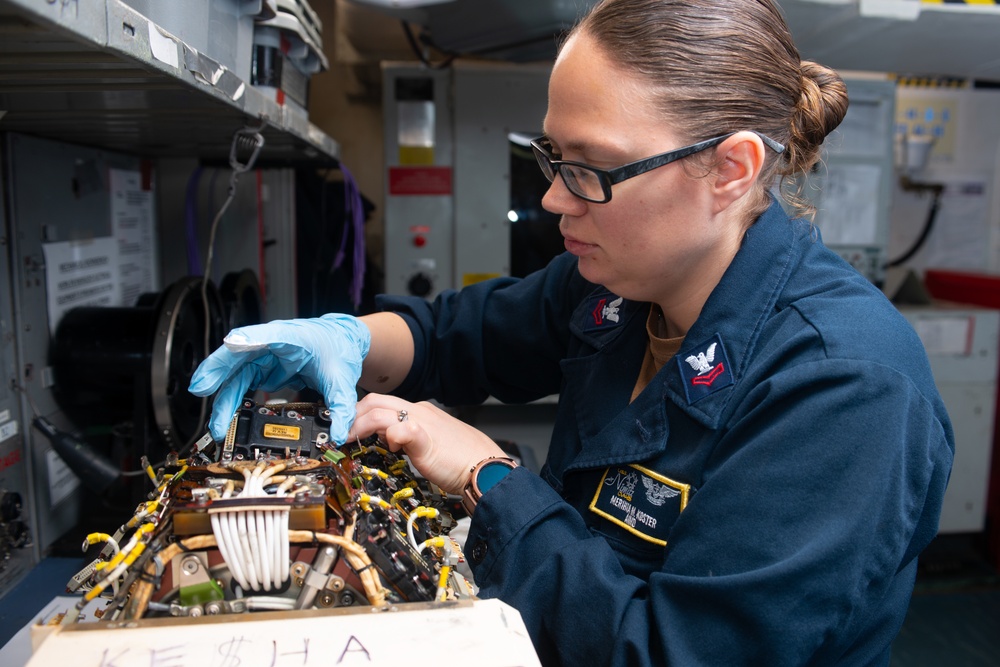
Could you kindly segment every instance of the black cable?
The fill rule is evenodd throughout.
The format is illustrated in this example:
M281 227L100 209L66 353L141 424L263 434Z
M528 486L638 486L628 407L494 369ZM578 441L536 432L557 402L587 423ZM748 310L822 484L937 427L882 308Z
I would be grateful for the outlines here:
M923 247L930 235L935 223L940 206L941 197L945 188L943 184L928 184L911 182L908 178L903 177L900 182L904 190L915 192L932 192L933 198L923 229L911 247L899 257L887 263L886 268L897 267L910 259Z
M401 21L405 36L414 54L422 64L432 69L444 69L450 66L458 55L441 51L447 55L442 62L436 64L429 61L417 41L409 24L405 21ZM436 50L440 51L424 34L420 39Z

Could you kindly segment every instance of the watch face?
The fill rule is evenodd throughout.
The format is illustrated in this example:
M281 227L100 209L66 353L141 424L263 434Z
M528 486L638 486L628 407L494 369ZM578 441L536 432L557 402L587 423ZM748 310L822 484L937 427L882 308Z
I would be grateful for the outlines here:
M481 467L475 477L475 484L480 493L484 493L490 489L511 471L512 467L507 461L501 460L492 461Z
M463 491L462 503L467 513L471 515L479 499L487 491L512 470L517 465L512 459L493 457L480 462L473 469L469 482Z

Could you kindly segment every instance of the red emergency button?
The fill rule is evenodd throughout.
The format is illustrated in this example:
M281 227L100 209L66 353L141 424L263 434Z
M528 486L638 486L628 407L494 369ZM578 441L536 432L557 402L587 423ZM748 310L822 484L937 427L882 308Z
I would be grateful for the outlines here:
M419 235L414 236L412 241L414 246L420 248L425 246L427 242L426 236Z

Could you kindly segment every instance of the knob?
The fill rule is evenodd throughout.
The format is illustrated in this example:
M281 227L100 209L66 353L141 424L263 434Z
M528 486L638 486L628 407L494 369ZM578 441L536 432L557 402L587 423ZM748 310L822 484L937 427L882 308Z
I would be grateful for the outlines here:
M407 284L407 288L410 294L419 297L426 297L433 291L433 285L430 277L423 273L417 273L410 278Z

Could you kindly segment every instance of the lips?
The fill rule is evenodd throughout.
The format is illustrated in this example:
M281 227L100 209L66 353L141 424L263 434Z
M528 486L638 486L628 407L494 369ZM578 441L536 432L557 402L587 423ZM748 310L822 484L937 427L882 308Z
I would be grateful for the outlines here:
M598 247L592 244L586 243L570 237L564 237L564 246L567 251L576 256L582 256L588 254Z

